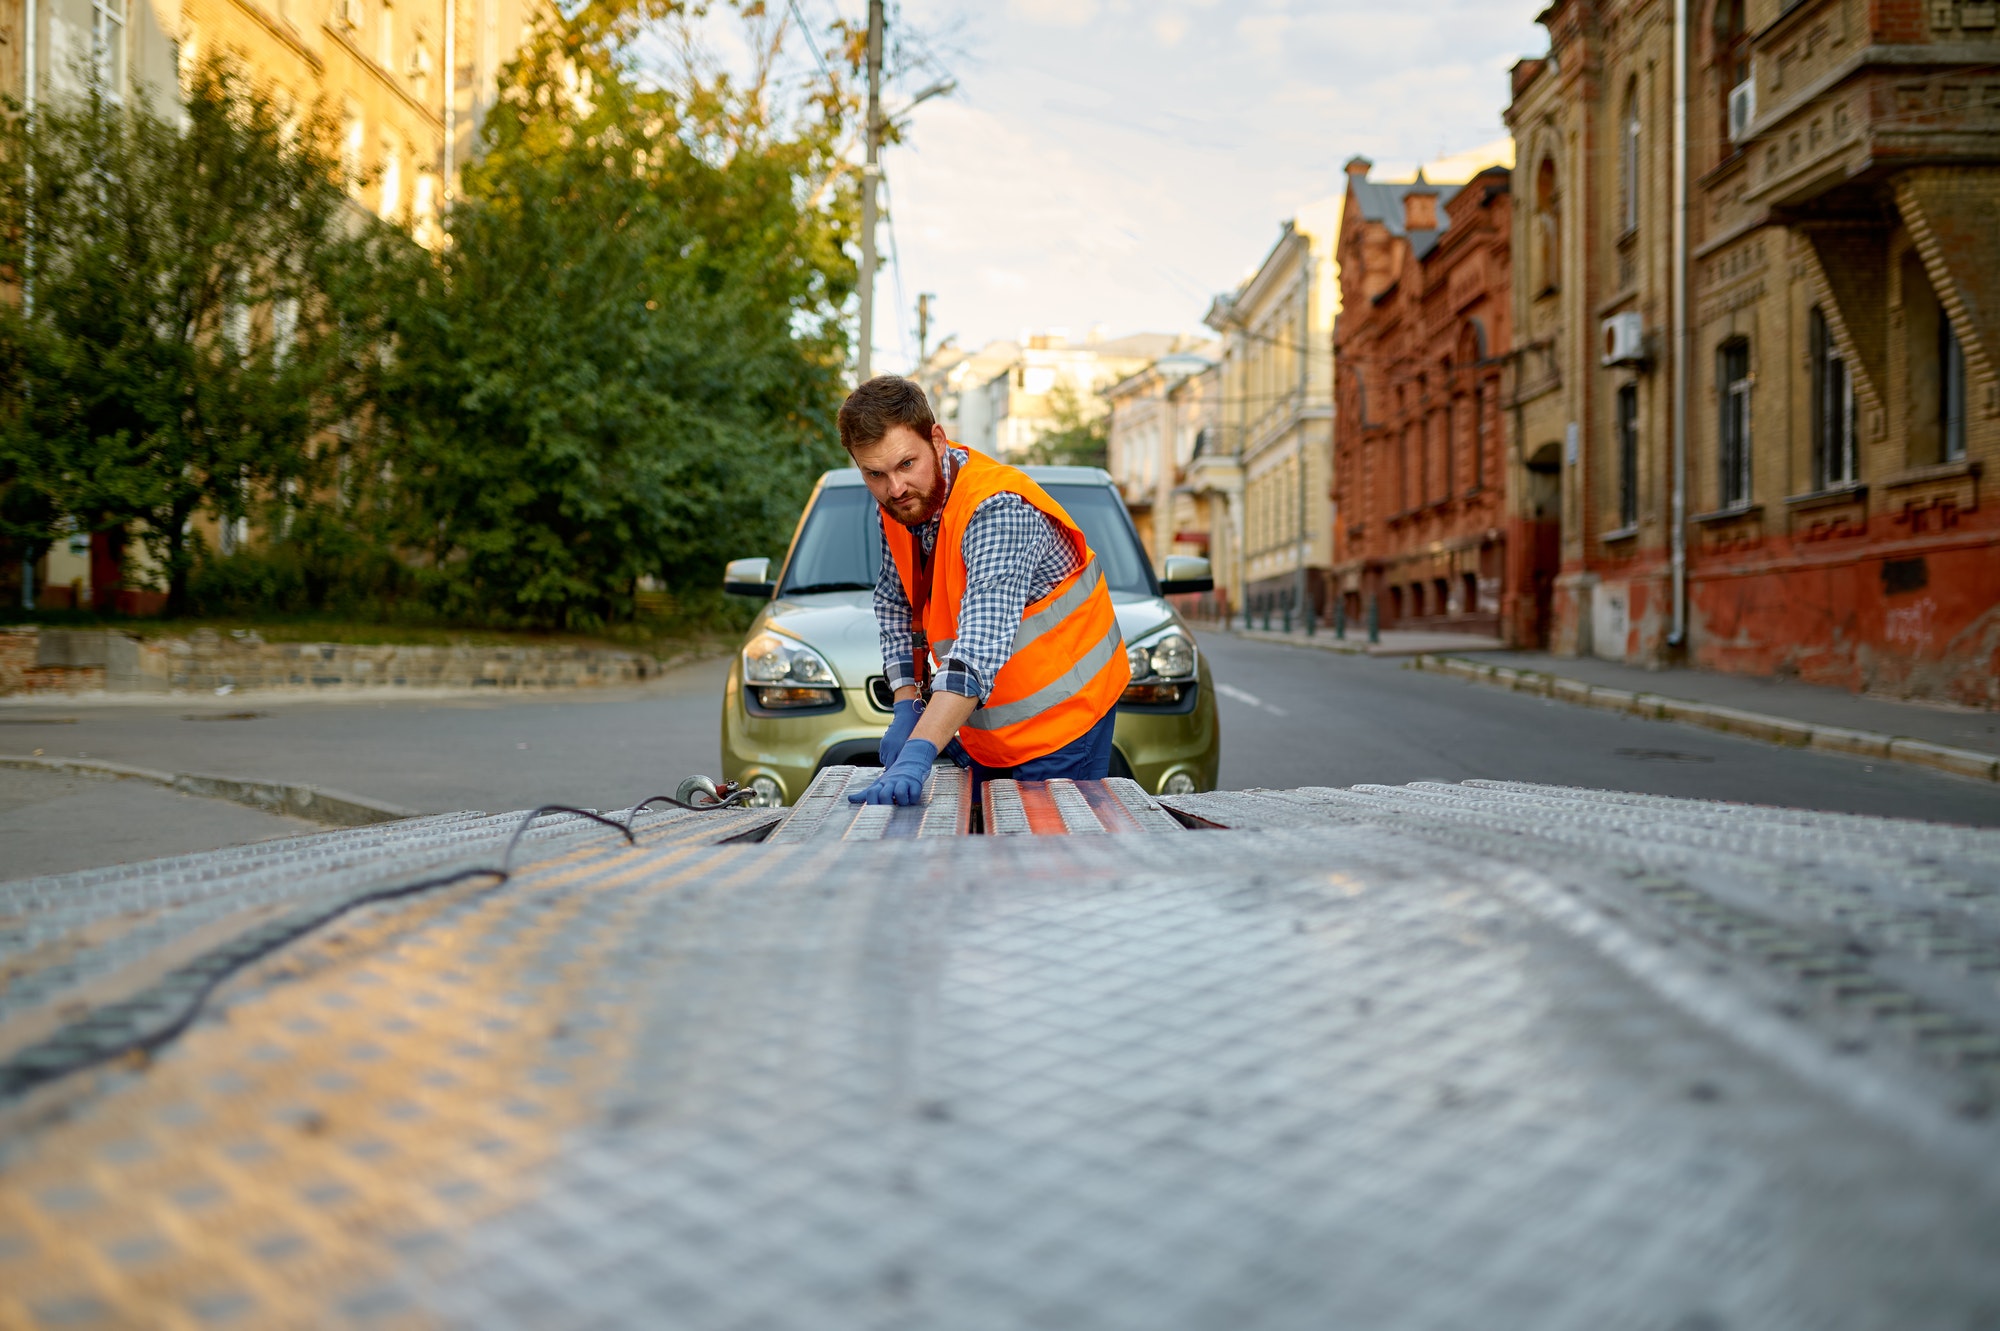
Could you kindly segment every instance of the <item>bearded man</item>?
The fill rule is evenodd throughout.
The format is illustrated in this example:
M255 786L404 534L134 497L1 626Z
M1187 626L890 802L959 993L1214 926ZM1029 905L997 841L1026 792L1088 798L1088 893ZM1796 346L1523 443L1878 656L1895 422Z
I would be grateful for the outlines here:
M874 596L885 674L894 692L894 718L878 749L885 771L854 802L907 805L918 802L940 752L973 770L976 779L1101 779L1109 775L1115 704L1130 680L1130 669L1104 577L1082 531L1056 501L1020 471L953 444L935 422L924 391L906 378L879 375L853 390L838 413L841 440L879 506L883 558Z

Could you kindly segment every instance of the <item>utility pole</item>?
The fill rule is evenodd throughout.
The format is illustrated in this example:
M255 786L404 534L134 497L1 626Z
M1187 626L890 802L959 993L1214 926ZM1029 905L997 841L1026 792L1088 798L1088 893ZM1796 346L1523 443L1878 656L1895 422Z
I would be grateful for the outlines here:
M927 361L927 339L930 316L930 303L936 298L934 293L920 293L917 300L916 309L918 324L919 348L919 368Z
M1294 233L1299 249L1300 281L1299 372L1296 430L1298 463L1297 494L1298 542L1294 600L1311 634L1311 616L1307 567L1310 548L1307 493L1309 476L1308 427L1307 411L1310 379L1312 243L1304 233Z
M881 175L879 156L883 126L880 99L885 19L884 0L869 0L867 44L868 98L866 128L866 155L862 184L862 220L857 375L858 383L871 378L874 291L876 271L877 190Z

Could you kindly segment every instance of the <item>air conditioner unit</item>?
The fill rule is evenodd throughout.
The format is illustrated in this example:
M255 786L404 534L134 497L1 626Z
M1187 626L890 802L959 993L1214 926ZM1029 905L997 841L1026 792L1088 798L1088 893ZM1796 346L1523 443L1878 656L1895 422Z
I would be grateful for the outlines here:
M1739 142L1748 136L1751 124L1755 116L1755 89L1754 78L1748 78L1730 90L1728 101L1729 135L1732 142Z
M1602 361L1603 366L1643 364L1646 359L1644 329L1642 315L1637 312L1623 312L1604 319L1601 326L1603 350Z

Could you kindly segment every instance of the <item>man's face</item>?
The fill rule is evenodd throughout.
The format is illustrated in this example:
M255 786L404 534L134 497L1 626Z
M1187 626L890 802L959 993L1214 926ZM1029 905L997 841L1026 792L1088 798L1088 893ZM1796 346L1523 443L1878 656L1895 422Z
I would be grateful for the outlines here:
M877 442L857 447L850 453L873 497L889 516L909 527L920 527L941 508L945 500L944 459L948 441L943 426L934 426L928 439L906 426L895 426Z

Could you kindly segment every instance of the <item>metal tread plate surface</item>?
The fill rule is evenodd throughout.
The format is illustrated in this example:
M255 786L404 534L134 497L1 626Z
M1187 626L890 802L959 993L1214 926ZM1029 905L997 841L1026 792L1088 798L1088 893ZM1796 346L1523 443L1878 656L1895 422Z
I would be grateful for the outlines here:
M822 835L727 844L722 829L624 842L604 828L537 844L508 883L469 882L357 912L245 968L216 991L202 1019L149 1060L79 1073L0 1109L0 1325L826 1328L1660 1328L1966 1328L2000 1320L2000 1130L1969 1101L1980 1065L1916 1057L1894 1039L1843 1048L1835 1028L1776 1006L1813 985L1784 943L1840 938L1842 892L1891 877L1895 854L1924 870L1893 899L1932 931L1892 956L1906 987L1935 972L1928 1002L1981 1030L1998 1027L1948 939L1989 940L1986 897L2000 887L2000 838L1686 803L1636 808L1576 791L1426 787L1170 797L1184 820L1240 825L1179 834L941 836L923 847ZM1668 879L1776 932L1748 942L1656 899Z

